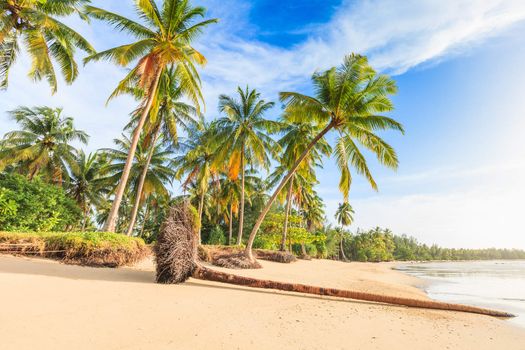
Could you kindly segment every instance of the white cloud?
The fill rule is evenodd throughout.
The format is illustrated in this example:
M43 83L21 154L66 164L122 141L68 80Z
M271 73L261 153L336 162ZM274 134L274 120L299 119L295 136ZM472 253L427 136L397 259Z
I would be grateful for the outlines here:
M404 233L418 237L422 241L429 244L435 243L451 247L511 247L525 249L525 231L522 224L523 210L523 198L525 198L525 186L521 183L525 177L525 163L521 158L488 167L484 166L472 169L458 169L449 172L433 173L429 177L425 174L421 177L416 176L416 181L426 181L428 191L409 190L414 184L408 179L407 188L403 195L379 195L366 198L354 199L352 203L356 212L356 221L353 227L368 228L379 226L391 228L395 233ZM335 213L339 200L328 200L327 205L327 213ZM454 188L439 185L454 179ZM329 217L330 222L335 223L333 218Z
M303 83L316 70L339 64L343 56L351 52L368 54L374 66L383 71L399 74L421 64L463 51L472 45L499 34L513 25L525 19L525 2L518 0L458 0L454 1L424 0L369 0L358 2L345 1L330 22L317 27L306 41L289 49L284 49L242 38L238 34L244 30L242 23L237 28L237 32L231 32L232 26L225 25L228 31L217 30L203 41L207 44L202 48L212 64L205 71L205 83L211 88L210 97L219 86L229 88L233 85L249 83L273 95L278 91Z

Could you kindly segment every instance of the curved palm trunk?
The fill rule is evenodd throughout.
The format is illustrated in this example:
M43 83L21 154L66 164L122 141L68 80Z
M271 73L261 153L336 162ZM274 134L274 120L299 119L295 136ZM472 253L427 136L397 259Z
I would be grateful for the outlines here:
M245 196L244 192L245 184L245 179L244 158L244 145L242 145L241 152L241 195L240 202L239 223L239 228L238 233L237 244L239 247L242 243L243 228L244 212L244 202Z
M341 235L340 244L340 258L344 261L348 260L347 259L344 252L343 242L343 238Z
M250 234L244 254L245 254L245 257L251 261L255 260L253 256L252 249L253 243L256 235L265 217L270 209L272 205L279 193L293 175L297 169L300 164L304 159L316 143L323 137L335 126L335 122L331 121L310 143L300 156L296 161L292 168L286 176L281 182L276 189L258 218Z
M205 191L202 191L201 195L200 196L198 211L199 219L198 238L198 244L199 246L202 242L201 236L202 222L203 209L204 203Z
M217 271L198 265L191 276L198 279L258 288L271 289L317 295L328 296L398 305L421 308L464 312L481 314L498 317L514 317L514 315L504 312L465 305L440 302L436 301L406 298L354 291L320 287L306 285L255 279Z
M234 204L230 203L229 227L228 244L229 245L231 245L233 232L233 205Z
M149 113L153 103L155 92L157 88L161 74L161 69L156 72L155 80L150 88L147 101L137 126L134 132L129 151L121 178L117 188L114 200L107 220L104 229L107 232L115 232L119 209L129 177L130 172L135 154L136 150L145 121Z
M293 186L293 180L294 179L290 180L287 196L287 200L285 212L284 226L280 250L285 252L286 248L286 242L288 226L289 215L291 207L291 198Z
M131 236L135 225L137 216L140 206L143 189L145 181L149 168L150 163L155 149L156 143L158 139L160 132L160 125L155 132L145 165L142 171L137 190L136 197L130 220L130 223L127 232L127 236Z

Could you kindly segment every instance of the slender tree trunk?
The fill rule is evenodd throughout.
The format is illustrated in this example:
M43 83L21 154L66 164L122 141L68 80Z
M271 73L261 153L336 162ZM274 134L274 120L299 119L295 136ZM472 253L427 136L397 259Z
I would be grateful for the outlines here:
M150 163L155 149L156 143L160 133L160 125L156 130L152 142L144 168L142 171L137 190L135 202L133 207L129 225L127 232L127 236L131 236L134 228L137 216L140 206L143 189L145 181L149 168Z
M286 242L288 226L289 215L291 207L291 199L293 187L293 179L291 179L289 183L289 186L287 196L287 201L285 211L284 227L283 232L280 250L285 252L286 248Z
M202 226L202 219L204 203L205 192L203 190L200 196L198 211L199 219L198 239L198 243L199 245L202 244L201 234Z
M347 259L344 252L343 241L343 236L341 236L340 241L340 256L343 261L346 261Z
M245 257L251 261L255 260L253 256L252 249L253 243L256 235L265 217L270 209L272 205L279 193L293 175L297 169L300 164L308 154L315 144L331 130L335 125L334 121L331 121L312 141L297 160L291 170L281 182L278 186L274 192L263 210L259 216L251 232L245 250Z
M244 191L245 187L245 178L244 159L245 161L244 154L244 145L243 143L241 150L241 194L240 203L239 222L239 226L237 244L239 247L242 243L243 227L244 213L244 209L245 195Z
M84 205L83 216L83 222L81 228L82 233L85 229L87 221L88 213L88 208L90 208L86 205Z
M107 232L115 232L119 209L129 177L130 172L133 162L136 150L145 121L151 109L161 74L161 70L157 70L155 78L148 94L148 97L137 126L135 129L131 143L128 155L121 178L116 190L115 196L104 230Z
M144 217L143 224L141 228L140 236L143 236L145 229L146 224L149 217L150 208L147 204L146 209L146 211Z
M306 249L305 244L304 242L301 242L301 253L303 257L303 258L308 256Z
M466 305L448 303L429 300L405 298L393 296L354 291L320 287L301 284L296 284L267 280L263 280L221 272L207 268L203 266L197 266L192 275L192 277L203 280L212 281L236 285L258 288L270 289L308 294L328 296L398 305L420 308L453 311L481 314L498 317L515 317L512 314L505 312Z
M233 203L230 203L229 227L228 244L229 245L231 245L233 233Z

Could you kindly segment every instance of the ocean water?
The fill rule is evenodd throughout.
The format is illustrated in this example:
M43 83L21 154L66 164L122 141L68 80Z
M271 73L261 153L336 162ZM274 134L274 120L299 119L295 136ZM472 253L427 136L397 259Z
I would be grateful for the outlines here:
M426 282L422 287L431 298L442 301L467 304L497 309L510 312L518 316L508 321L525 328L525 260L500 260L498 261L446 262L437 262L406 264L397 267L397 269L422 279Z

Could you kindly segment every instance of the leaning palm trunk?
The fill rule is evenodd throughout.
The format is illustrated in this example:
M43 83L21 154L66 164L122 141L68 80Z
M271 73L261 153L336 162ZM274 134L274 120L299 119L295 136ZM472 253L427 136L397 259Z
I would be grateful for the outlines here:
M291 198L293 186L293 178L290 182L287 195L287 201L285 211L285 215L283 232L280 249L281 251L285 251L286 249L286 242L288 225L289 215L291 207Z
M143 189L145 181L149 168L150 163L154 152L156 143L160 132L160 125L156 130L153 138L144 169L142 171L137 190L136 197L130 220L130 223L127 232L127 236L131 236L135 225L137 216L140 206Z
M253 258L252 248L255 237L265 217L269 211L273 203L282 189L294 174L298 167L314 146L319 140L323 137L335 126L335 122L331 121L310 143L297 160L289 172L281 182L278 186L274 192L263 210L259 216L251 232L246 246L245 253L245 257L251 261L255 261L254 256Z
M239 223L239 228L238 233L237 244L239 247L242 243L243 228L244 212L244 201L245 197L244 193L245 187L245 179L244 158L244 146L243 144L241 151L241 195L240 202Z
M144 124L152 106L161 74L161 70L158 70L155 74L155 78L149 90L147 100L136 128L134 132L128 155L120 181L117 187L115 196L104 230L107 232L115 232L116 225L120 206L128 180L135 155L136 150Z
M192 277L198 279L258 288L272 289L309 294L344 298L430 309L457 311L482 314L499 317L513 317L513 315L505 312L463 305L383 295L347 290L319 287L314 286L257 279L216 271L203 266L197 261L197 234L193 215L185 203L172 208L166 220L162 226L154 249L157 263L156 274L157 283L181 283Z

